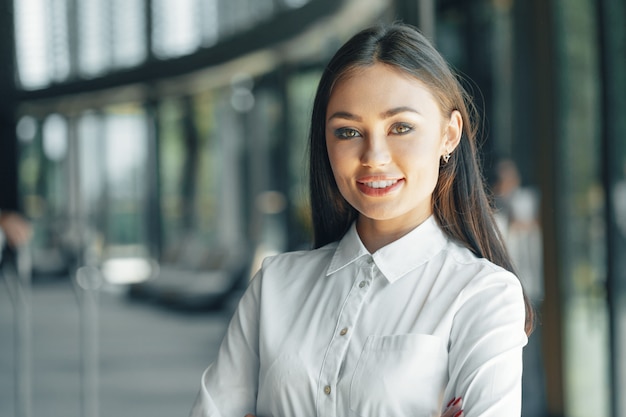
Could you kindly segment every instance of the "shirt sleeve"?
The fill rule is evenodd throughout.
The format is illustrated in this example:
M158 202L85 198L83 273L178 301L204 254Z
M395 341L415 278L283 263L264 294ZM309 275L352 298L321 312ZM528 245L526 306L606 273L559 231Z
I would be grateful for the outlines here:
M450 336L449 355L449 382L444 399L463 397L464 416L469 417L482 417L521 416L521 406L522 349L528 341L524 330L525 316L525 307L521 285L515 276L507 272L499 272L476 279L463 293L460 300L460 306L455 316Z
M250 284L239 303L221 345L216 359L205 371L202 377L200 391L193 406L190 417L242 417L248 413L256 414L256 401L258 388L259 358L258 354L259 346L259 298L261 282L261 272L258 272Z

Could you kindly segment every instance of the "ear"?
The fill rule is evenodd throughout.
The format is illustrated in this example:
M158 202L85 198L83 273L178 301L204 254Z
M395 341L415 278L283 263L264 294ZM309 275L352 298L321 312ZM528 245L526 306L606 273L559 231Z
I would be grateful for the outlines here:
M463 127L463 120L461 115L458 110L454 110L451 114L448 122L445 128L444 133L444 140L442 144L442 154L447 154L451 153L455 150L459 143L462 135Z

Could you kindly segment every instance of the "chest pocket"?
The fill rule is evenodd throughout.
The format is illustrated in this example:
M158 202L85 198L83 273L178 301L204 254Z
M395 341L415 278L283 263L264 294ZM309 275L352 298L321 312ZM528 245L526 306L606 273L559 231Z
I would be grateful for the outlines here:
M350 388L350 409L361 416L396 417L418 417L439 416L441 397L447 381L447 351L443 341L436 336L421 334L406 334L389 336L371 336L367 339L354 373Z

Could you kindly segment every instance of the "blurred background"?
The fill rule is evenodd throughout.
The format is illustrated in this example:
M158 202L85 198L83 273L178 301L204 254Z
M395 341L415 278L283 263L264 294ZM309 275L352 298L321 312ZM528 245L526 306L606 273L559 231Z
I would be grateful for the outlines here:
M264 255L309 247L306 163L307 130L314 91L325 62L348 37L368 24L400 20L419 26L461 75L475 98L484 119L481 153L486 179L493 192L497 216L522 279L538 311L537 329L525 351L524 417L626 417L626 79L626 4L621 0L4 0L0 1L0 219L18 215L29 222L33 232L27 245L4 244L0 289L0 416L186 416L196 395L202 370L214 357L235 303Z

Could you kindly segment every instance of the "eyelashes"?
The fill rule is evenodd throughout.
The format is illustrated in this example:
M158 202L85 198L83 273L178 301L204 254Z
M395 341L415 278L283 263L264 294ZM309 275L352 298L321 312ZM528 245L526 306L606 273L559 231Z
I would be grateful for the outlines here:
M413 130L413 126L407 123L401 122L403 123L397 123L393 125L391 131L395 134L403 135L408 133L412 131Z
M354 128L347 127L343 127L334 130L334 134L336 138L343 139L351 139L361 137L363 136L359 130ZM415 129L411 124L403 122L393 124L389 130L388 134L397 135L405 135L413 131Z
M356 129L350 128L340 128L335 130L335 135L337 138L344 139L350 139L358 137L361 137L361 134Z

